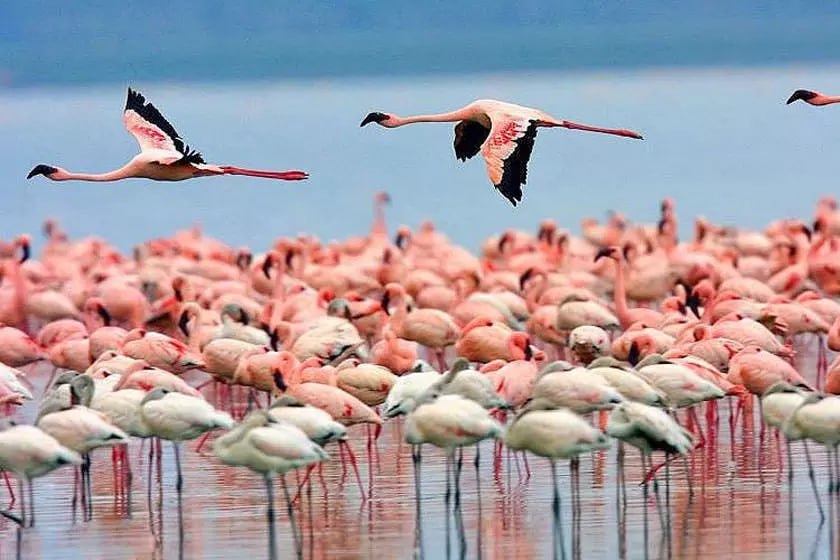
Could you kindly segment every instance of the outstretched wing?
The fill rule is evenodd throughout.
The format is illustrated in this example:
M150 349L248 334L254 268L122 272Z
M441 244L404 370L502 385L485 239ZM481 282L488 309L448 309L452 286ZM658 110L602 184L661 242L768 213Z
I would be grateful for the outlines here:
M491 130L476 122L464 120L455 125L455 130L454 148L457 160L465 161L479 153L481 146L486 140Z
M481 152L486 161L488 176L495 187L515 206L522 200L522 186L526 183L527 175L527 166L533 147L537 131L537 119L508 115L495 118L491 115L492 127L487 139L481 147Z
M160 163L170 164L176 162L185 162L199 164L206 163L199 151L191 150L184 142L178 133L153 104L147 102L142 94L129 88L124 113L124 121L126 128L136 139L142 151L160 151L162 157L157 158ZM169 152L172 156L167 156L164 152Z

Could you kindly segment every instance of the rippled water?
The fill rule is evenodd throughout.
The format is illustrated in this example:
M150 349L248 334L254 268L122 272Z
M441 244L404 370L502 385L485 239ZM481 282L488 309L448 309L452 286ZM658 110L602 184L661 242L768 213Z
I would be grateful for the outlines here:
M761 441L757 410L750 412L731 443L726 402L721 404L717 426L703 427L708 443L687 459L693 495L688 488L683 461L672 463L667 505L664 468L659 479L659 503L651 486L645 502L640 460L635 450L626 451L626 507L618 508L616 448L581 458L579 506L573 509L569 466L564 462L558 466L566 558L669 558L692 558L788 558L831 558L828 511L822 524L809 483L802 443L793 445L794 489L792 496L793 516L789 516L787 477L781 458L786 454L769 432ZM184 445L183 543L179 538L172 446L164 445L162 490L152 483L153 522L148 514L146 476L148 447L134 441L129 449L134 472L133 517L127 520L114 496L109 450L93 452L93 521L73 521L71 507L73 472L66 468L35 482L36 528L22 530L16 557L16 524L0 519L0 558L102 559L177 558L267 558L266 496L262 479L250 472L222 466L210 455L195 453L196 441ZM553 527L551 478L548 461L529 457L530 476L523 461L504 452L494 465L492 443L481 446L480 472L476 480L472 448L464 451L460 515L447 517L445 499L445 462L443 453L426 445L422 462L422 547L416 550L425 558L552 558ZM371 474L366 455L365 427L351 427L351 443L359 461L363 485L372 497L365 501L350 471L344 471L337 449L331 449L333 461L324 465L322 477L315 475L294 511L301 526L305 558L410 558L415 552L415 507L412 462L409 446L401 442L401 422L388 422L378 442ZM294 558L294 548L279 480L276 485L280 558ZM824 449L810 445L822 502L827 507L828 466ZM41 365L30 375L40 392L51 368ZM669 510L672 536L669 544L662 536L659 507L663 516ZM35 407L30 405L17 412L18 419L32 419ZM648 522L648 556L644 554L645 516ZM289 491L295 492L296 475L288 474ZM802 370L813 372L811 359Z

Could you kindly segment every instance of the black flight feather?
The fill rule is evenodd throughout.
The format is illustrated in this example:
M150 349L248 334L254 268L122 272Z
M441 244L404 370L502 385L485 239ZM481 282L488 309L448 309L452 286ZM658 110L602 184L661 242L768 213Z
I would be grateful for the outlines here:
M183 156L179 162L199 164L206 163L201 153L191 149L185 144L183 140L175 129L152 103L147 103L144 96L140 93L129 88L126 102L125 111L131 110L135 112L142 118L161 129L164 133L172 139L175 147Z
M493 186L515 206L522 200L522 185L526 185L527 175L527 165L532 152L537 131L537 121L531 120L529 125L523 136L515 140L516 148L504 162L501 182Z
M457 160L465 161L479 153L481 146L486 140L491 130L476 122L464 120L458 123L455 127L455 131L454 148Z

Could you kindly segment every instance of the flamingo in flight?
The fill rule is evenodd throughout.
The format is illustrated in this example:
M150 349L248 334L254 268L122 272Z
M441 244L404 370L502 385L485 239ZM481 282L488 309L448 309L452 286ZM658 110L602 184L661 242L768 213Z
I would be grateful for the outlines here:
M369 113L363 120L360 127L373 122L387 128L394 128L418 122L456 122L454 148L456 157L463 162L481 152L486 162L488 176L494 187L515 206L522 200L522 186L526 184L527 166L533 147L538 127L557 127L610 134L643 140L641 135L631 130L602 128L557 119L540 110L495 100L478 100L462 108L449 113L403 117L388 113L376 112Z
M109 172L96 174L74 173L61 168L43 164L36 165L27 176L27 180L40 174L54 181L76 180L102 182L116 181L128 178L144 178L162 181L178 181L197 177L223 175L241 175L273 179L292 180L302 180L308 178L308 173L300 171L264 171L224 165L207 164L200 152L191 149L155 106L147 102L142 94L129 88L123 118L126 128L138 141L141 152L121 168Z

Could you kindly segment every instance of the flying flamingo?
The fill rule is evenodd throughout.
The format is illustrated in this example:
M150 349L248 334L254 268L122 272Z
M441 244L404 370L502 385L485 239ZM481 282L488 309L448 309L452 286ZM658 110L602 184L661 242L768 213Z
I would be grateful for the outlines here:
M557 119L539 110L495 100L478 100L462 108L449 113L401 117L389 113L371 112L362 120L360 127L374 122L386 128L394 128L418 122L456 122L454 148L456 157L464 162L480 152L485 160L489 179L497 190L515 206L522 200L522 186L526 184L528 163L539 127L555 127L603 133L638 139L642 139L641 135L630 130L601 128Z
M27 175L28 179L38 175L43 175L53 181L79 180L84 181L108 182L131 178L144 178L161 181L177 181L205 176L237 175L286 180L300 180L308 178L308 174L301 171L278 172L257 170L224 165L207 164L201 153L187 146L175 129L151 103L147 103L143 95L129 88L123 117L126 128L138 141L141 152L125 165L110 172L95 174L70 172L61 168L43 164L36 165Z

